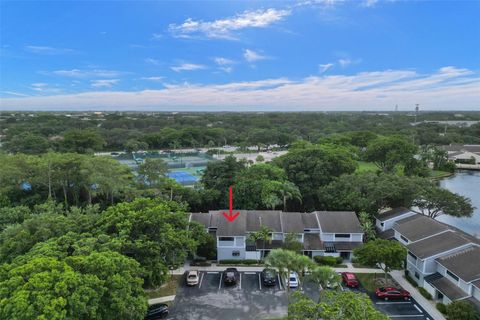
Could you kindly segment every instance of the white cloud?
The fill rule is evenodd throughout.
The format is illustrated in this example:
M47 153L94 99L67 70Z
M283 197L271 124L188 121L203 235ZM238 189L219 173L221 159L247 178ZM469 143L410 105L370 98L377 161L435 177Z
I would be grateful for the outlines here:
M269 59L269 57L261 54L252 50L248 49L245 50L243 55L246 61L251 62L255 62L257 61Z
M357 59L353 60L349 58L342 58L338 60L338 64L343 68L348 66L352 64L356 64L361 62L361 59Z
M397 104L404 109L408 107L414 108L414 103L420 103L423 110L480 110L480 72L452 67L444 67L431 74L420 74L412 70L389 70L370 72L363 72L351 75L333 75L312 77L296 80L285 78L269 79L257 81L202 85L198 84L166 85L164 89L155 90L129 91L89 92L46 96L1 98L1 108L11 110L25 109L72 110L86 109L117 110L164 110L209 111L232 110L239 111L254 110L275 111L370 110L390 110Z
M378 2L378 0L365 0L362 2L362 6L368 7L372 7L376 5Z
M145 63L158 66L159 64L160 66L161 62L159 60L151 58L146 58L144 61Z
M216 64L217 64L219 69L227 73L230 73L234 70L233 69L232 65L236 63L236 61L222 57L216 57L214 58L213 59Z
M17 92L11 91L2 91L2 93L9 95L21 97L28 97L29 95Z
M91 86L95 88L109 88L118 83L119 81L119 79L103 79L99 80L91 80Z
M47 46L46 46L27 45L26 47L25 45L25 50L29 51L29 52L37 54L54 55L59 55L64 54L75 53L76 51L72 49L66 48L59 48Z
M292 12L289 10L279 10L272 8L253 11L245 11L232 17L228 18L211 21L197 21L190 18L186 20L181 24L169 24L169 30L173 36L180 37L190 37L196 35L203 35L209 38L236 39L232 32L247 28L259 28L266 27L276 22L280 21Z
M332 63L329 63L325 64L320 64L318 65L319 69L319 72L322 73L323 73L332 68L335 65Z
M152 76L150 77L142 77L139 79L143 80L156 81L161 81L165 78L164 77L158 76Z
M164 37L163 36L163 35L159 33L153 33L152 36L152 40L159 40Z
M64 77L79 78L90 78L92 77L111 78L120 76L123 73L118 71L113 70L93 69L71 69L69 70L57 70L50 72L41 72L43 73L58 76Z
M187 63L182 63L184 64L179 64L181 65L171 67L172 70L176 72L189 71L193 71L205 69L207 68L203 65L199 64Z

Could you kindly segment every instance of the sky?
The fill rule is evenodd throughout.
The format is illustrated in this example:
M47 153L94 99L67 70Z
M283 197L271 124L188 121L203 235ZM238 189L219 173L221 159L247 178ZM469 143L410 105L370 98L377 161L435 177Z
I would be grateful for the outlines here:
M420 1L381 0L218 1L3 1L0 5L0 110L61 110L252 111L328 111L395 110L413 110L418 102L421 110L480 110L480 1Z

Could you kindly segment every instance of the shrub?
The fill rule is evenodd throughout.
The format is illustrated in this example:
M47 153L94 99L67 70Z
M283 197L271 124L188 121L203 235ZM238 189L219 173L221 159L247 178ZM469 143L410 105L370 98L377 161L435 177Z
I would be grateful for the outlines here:
M417 289L419 290L419 291L422 295L423 296L427 299L430 300L432 299L432 295L425 289L422 287L421 287Z
M223 260L219 261L219 264L228 265L228 264L239 265L251 265L258 264L262 263L258 260L252 259L246 259L242 260L238 259L225 259L227 260Z
M315 256L314 259L318 264L326 265L330 266L334 266L342 263L343 262L343 258L341 257L323 256Z
M417 282L413 279L407 274L406 273L405 277L408 282L414 287L417 288L415 287L419 287L418 286Z
M446 314L447 312L447 306L445 304L441 303L437 303L436 306L436 307L442 314Z

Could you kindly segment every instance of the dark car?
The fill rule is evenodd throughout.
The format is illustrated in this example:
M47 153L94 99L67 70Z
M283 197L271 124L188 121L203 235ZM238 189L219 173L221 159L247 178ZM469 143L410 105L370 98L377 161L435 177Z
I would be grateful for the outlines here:
M227 285L234 285L237 283L238 275L238 270L235 268L227 268L223 273L223 280L226 286Z
M348 287L350 287L355 288L359 286L359 283L354 273L348 272L342 272L341 275L343 283Z
M261 272L261 275L262 281L265 286L275 286L277 281L277 273L275 270L266 268Z
M409 292L403 289L396 288L392 287L380 287L382 288L377 288L375 293L378 298L386 300L409 300L411 296Z
M146 320L152 320L163 319L167 317L169 313L168 306L169 305L163 304L157 304L149 306L146 316L143 318Z

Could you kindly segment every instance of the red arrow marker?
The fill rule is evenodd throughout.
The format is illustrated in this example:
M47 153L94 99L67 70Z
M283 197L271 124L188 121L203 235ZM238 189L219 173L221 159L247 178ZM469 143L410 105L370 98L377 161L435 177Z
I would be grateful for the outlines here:
M233 195L232 186L230 186L229 189L229 214L228 214L225 212L223 212L223 215L230 221L228 222L233 222L239 215L239 211L234 214L233 213Z

